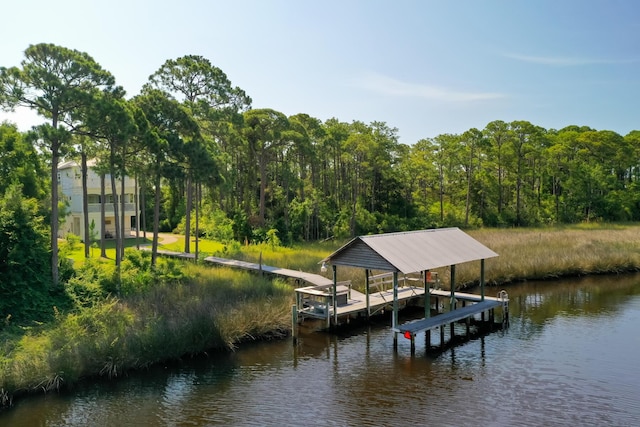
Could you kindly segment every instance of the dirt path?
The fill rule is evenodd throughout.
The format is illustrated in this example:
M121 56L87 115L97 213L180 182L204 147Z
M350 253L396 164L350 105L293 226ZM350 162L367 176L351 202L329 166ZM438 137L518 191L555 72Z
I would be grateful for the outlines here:
M161 244L166 245L174 243L178 241L179 240L177 235L170 233L158 233L158 237Z

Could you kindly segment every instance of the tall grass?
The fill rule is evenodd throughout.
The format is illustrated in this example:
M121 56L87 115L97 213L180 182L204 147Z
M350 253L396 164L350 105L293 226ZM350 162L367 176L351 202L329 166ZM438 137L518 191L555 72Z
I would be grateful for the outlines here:
M500 285L521 280L542 280L570 276L578 276L591 274L622 273L640 270L640 226L601 226L596 228L518 229L503 230L489 229L470 231L470 235L497 253L498 257L486 260L486 278L489 283ZM471 283L476 281L479 274L479 266L475 263L462 264L457 271L457 283Z
M12 335L5 331L0 348L0 389L6 403L13 395L33 391L49 391L91 375L117 376L127 370L145 367L163 360L180 358L212 349L232 349L244 341L285 336L290 330L290 309L293 298L291 288L278 280L273 281L243 272L185 264L186 276L192 278L184 282L166 282L146 291L122 299L109 298L101 303L64 315L59 315L55 323Z

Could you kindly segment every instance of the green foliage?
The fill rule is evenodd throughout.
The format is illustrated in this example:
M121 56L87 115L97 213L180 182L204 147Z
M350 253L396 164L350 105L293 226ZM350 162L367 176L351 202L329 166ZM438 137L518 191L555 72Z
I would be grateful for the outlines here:
M48 272L50 267L50 253L47 246L48 235L44 226L42 218L37 215L38 209L37 202L33 199L23 199L20 185L12 185L7 190L0 202L0 278L0 318L4 319L10 315L15 319L37 318L53 314L47 307L49 300L49 291L50 281Z
M76 270L75 276L68 280L64 287L67 294L73 302L75 307L82 308L91 306L102 303L104 299L115 286L113 282L113 278L115 267L111 264L104 263L94 259L87 259L81 268Z
M199 227L200 237L210 240L214 240L220 242L228 242L234 239L234 221L228 218L224 211L217 209L212 209L211 204L206 204L201 212L199 222ZM175 230L179 233L184 234L185 228L185 218L184 216ZM191 232L194 236L196 226L195 221L191 221Z
M278 230L271 228L266 232L265 241L269 247L273 250L281 246L281 241L278 236Z
M0 181L0 194L4 194L7 190L9 185L14 184L20 184L25 197L39 199L44 198L46 192L45 188L47 181L42 158L38 155L29 135L24 135L18 131L17 126L7 123L0 123L0 175L2 178Z

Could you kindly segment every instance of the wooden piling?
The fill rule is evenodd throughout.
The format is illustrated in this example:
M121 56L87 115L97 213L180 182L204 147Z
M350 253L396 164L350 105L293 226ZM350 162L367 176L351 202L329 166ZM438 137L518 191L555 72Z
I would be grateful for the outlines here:
M293 303L291 311L292 315L292 332L293 344L295 345L297 344L298 336L298 314L297 305Z

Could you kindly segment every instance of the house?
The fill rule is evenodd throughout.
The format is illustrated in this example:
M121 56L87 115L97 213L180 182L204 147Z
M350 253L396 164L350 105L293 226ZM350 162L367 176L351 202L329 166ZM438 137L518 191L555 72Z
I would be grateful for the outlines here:
M67 203L67 214L59 229L59 237L64 238L70 233L84 238L84 231L81 165L74 161L66 161L58 165L58 180L60 200ZM95 225L94 236L98 240L103 232L106 238L115 236L115 221L113 203L113 197L111 189L111 178L108 173L105 177L105 220L103 225L101 221L101 184L100 176L93 170L96 160L88 160L87 165L87 189L89 224L93 221ZM123 196L125 203L125 213L124 236L129 237L136 226L136 209L135 202L137 194L134 180L126 175L125 180L124 196L121 192L121 179L116 179L118 203L121 203ZM118 204L119 211L122 206Z

